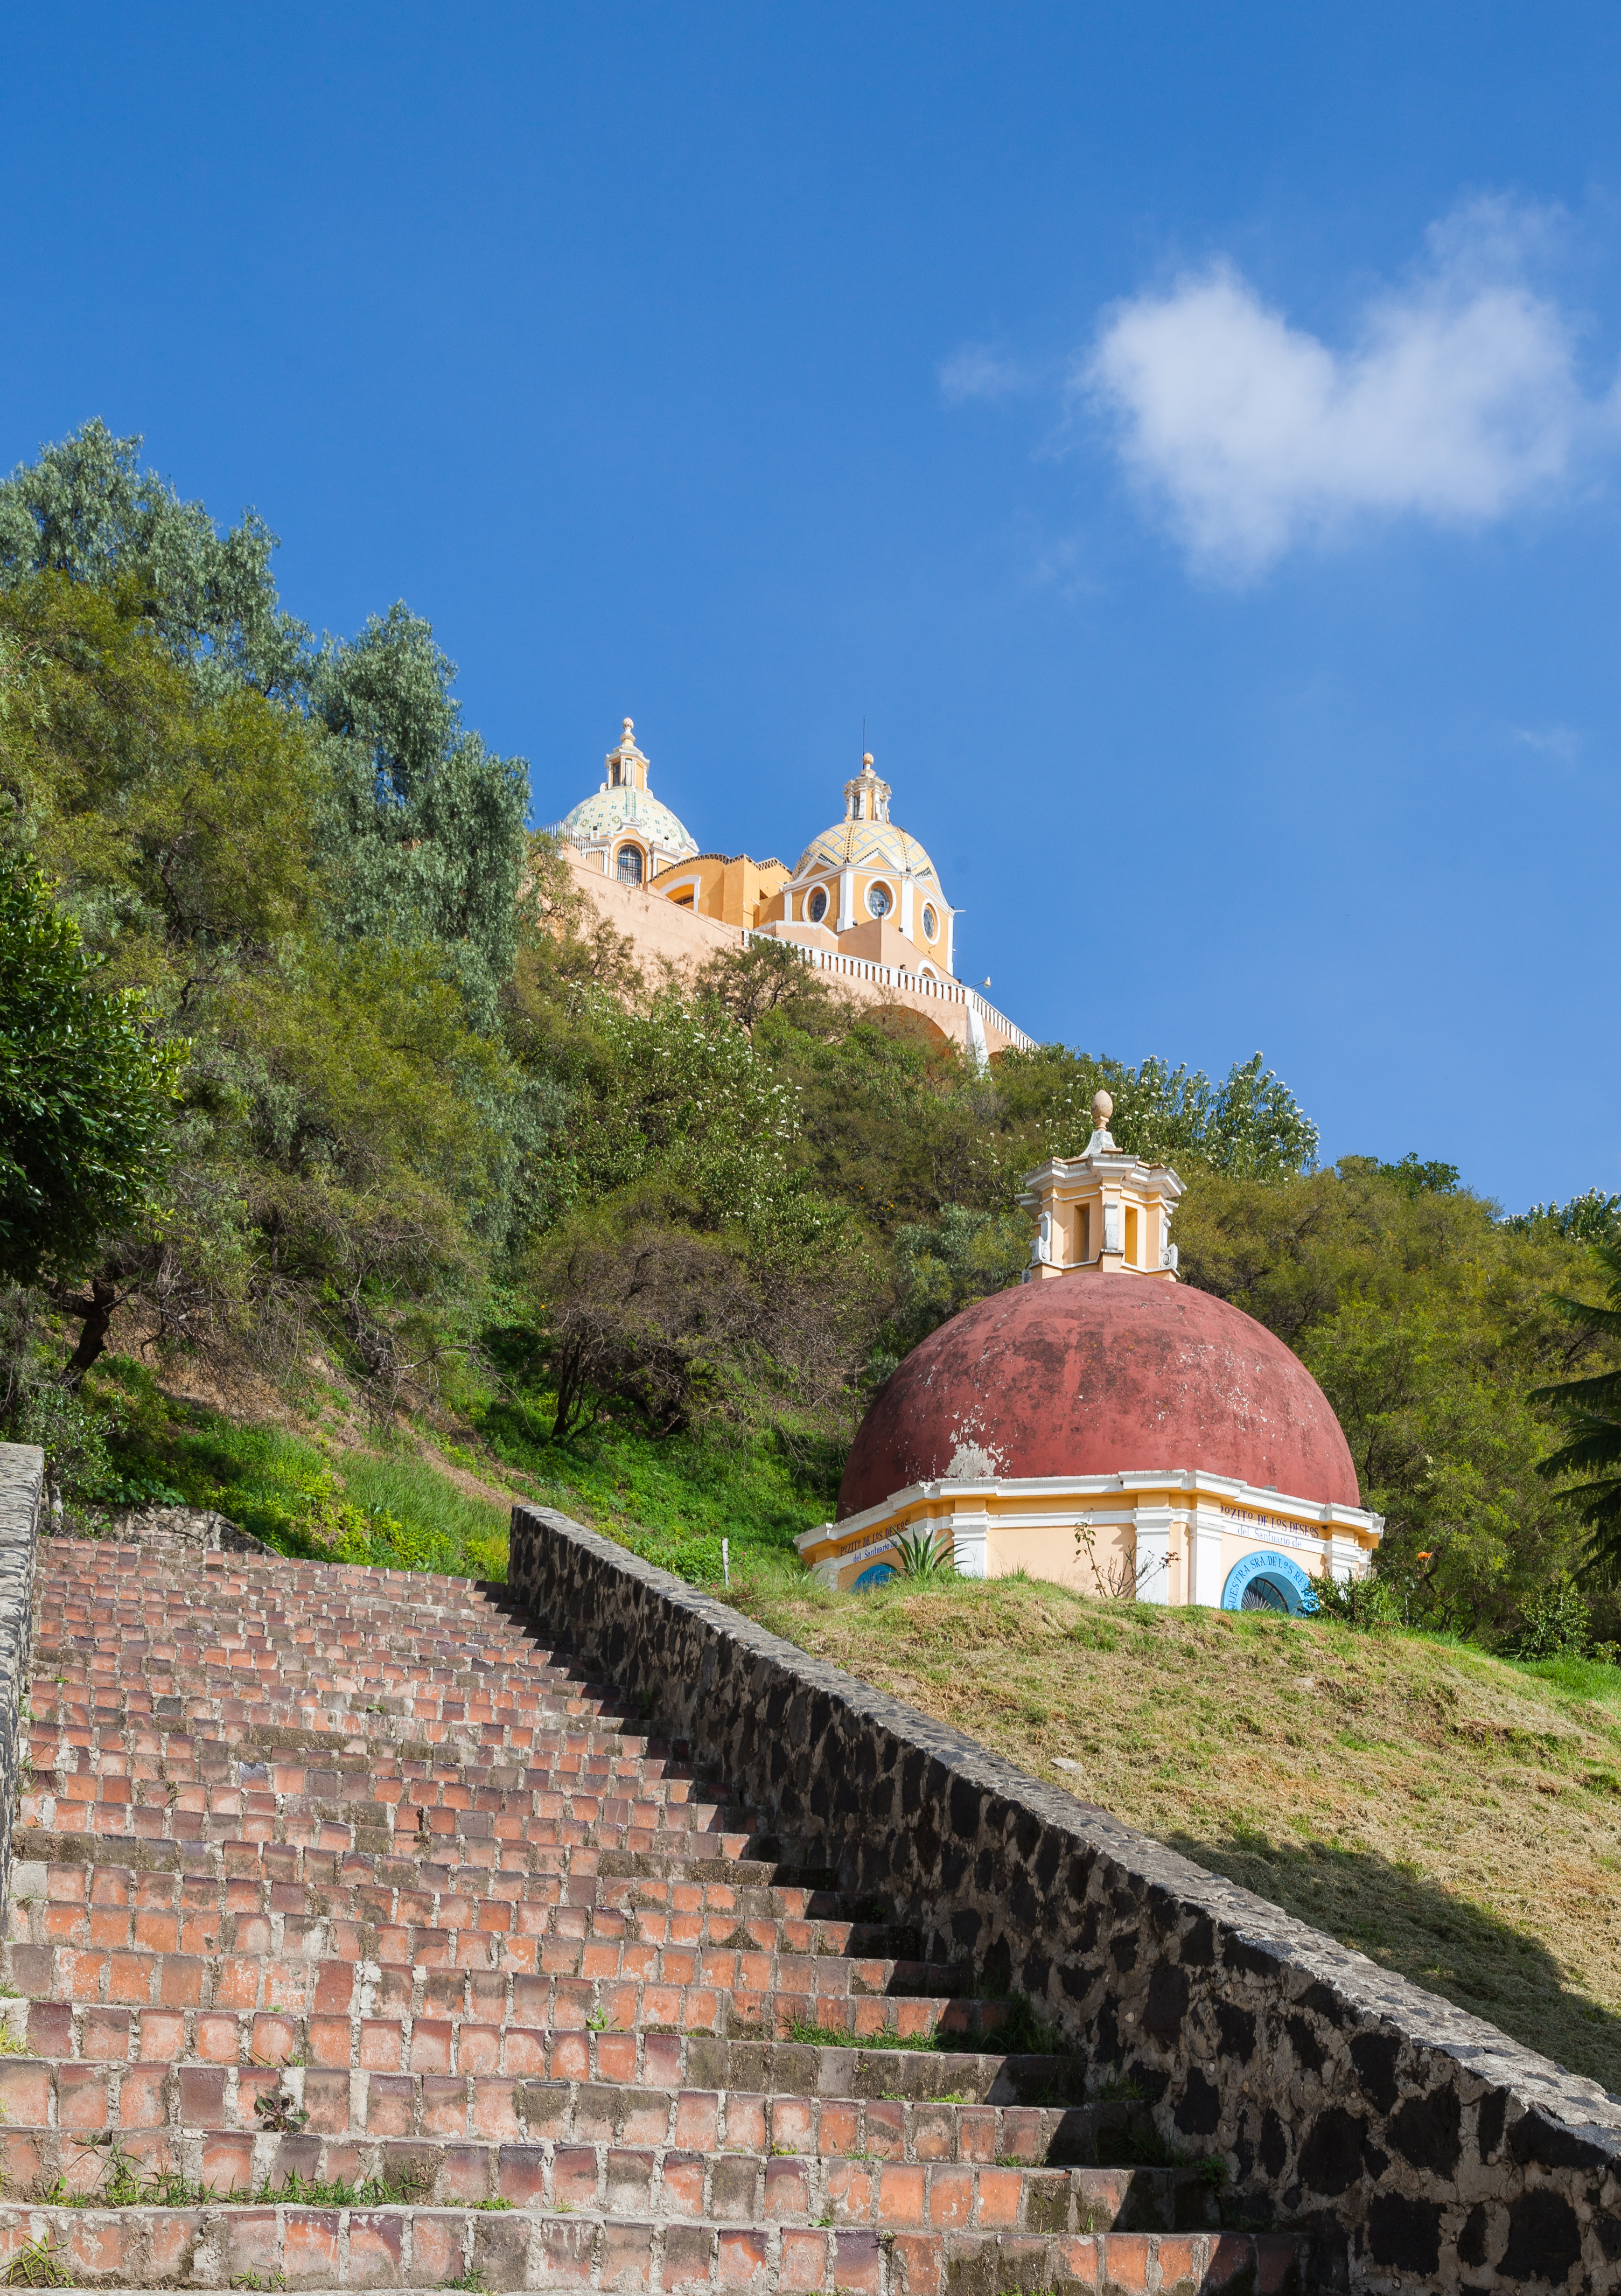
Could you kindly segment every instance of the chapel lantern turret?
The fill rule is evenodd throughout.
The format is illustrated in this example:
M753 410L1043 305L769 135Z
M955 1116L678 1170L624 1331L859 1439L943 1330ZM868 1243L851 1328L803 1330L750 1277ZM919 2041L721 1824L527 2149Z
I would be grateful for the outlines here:
M1093 1129L1080 1157L1055 1158L1027 1176L1019 1202L1036 1214L1037 1226L1023 1282L1043 1281L1073 1274L1126 1273L1176 1282L1177 1247L1169 1241L1169 1224L1183 1186L1173 1169L1120 1151L1108 1129L1114 1108L1110 1095L1101 1090L1093 1097Z

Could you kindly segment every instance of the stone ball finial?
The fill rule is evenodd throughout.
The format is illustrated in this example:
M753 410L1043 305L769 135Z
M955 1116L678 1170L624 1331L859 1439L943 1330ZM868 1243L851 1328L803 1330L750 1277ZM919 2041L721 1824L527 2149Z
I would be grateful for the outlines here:
M634 731L634 720L626 715L622 721L622 736L624 745L627 747L632 745Z
M1114 1104L1111 1097L1106 1090L1099 1090L1093 1097L1092 1106L1094 1126L1097 1130L1107 1130L1113 1112Z
M869 769L872 768L874 762L873 753L868 752L864 752L862 763L864 769Z

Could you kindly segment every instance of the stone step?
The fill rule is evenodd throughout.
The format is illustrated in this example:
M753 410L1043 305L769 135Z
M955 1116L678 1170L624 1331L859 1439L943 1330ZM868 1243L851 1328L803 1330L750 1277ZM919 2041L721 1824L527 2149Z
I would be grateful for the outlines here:
M107 1863L135 1871L216 1877L248 1877L315 1887L336 1883L464 1889L476 1894L495 1894L501 1882L546 1877L619 1879L645 1889L678 1884L759 1890L800 1890L814 1898L836 1898L830 1878L775 1857L608 1849L591 1845L540 1845L429 1836L421 1849L408 1834L392 1844L389 1853L331 1844L237 1840L184 1841L53 1832L20 1825L12 1839L16 1856L30 1864L49 1858L98 1869ZM710 1836L704 1840L724 1849L736 1836ZM447 1850L458 1862L444 1863Z
M108 2131L196 2128L258 2131L284 2117L283 2100L315 2135L645 2146L666 2144L707 2152L726 2149L917 2161L957 2161L1086 2165L1152 2155L1151 2128L1142 2104L1127 2101L1022 2104L1005 2101L1022 2083L1036 2092L1060 2087L1060 2069L1080 2094L1081 2069L1070 2061L936 2057L932 2062L937 2095L908 2096L874 2086L901 2063L896 2053L823 2052L811 2095L474 2075L393 2075L311 2067L221 2066L193 2062L107 2063L0 2057L0 2099L6 2126L55 2129L89 2139ZM978 2102L979 2092L998 2090L1003 2102Z
M286 1823L339 1822L364 1831L470 1832L473 1818L510 1818L513 1838L528 1838L550 1825L589 1826L603 1836L650 1831L749 1832L747 1813L679 1782L660 1783L645 1793L596 1793L574 1788L510 1787L384 1777L367 1782L373 1791L359 1796L359 1777L316 1772L333 1780L331 1790L282 1788L269 1764L243 1766L250 1775L242 1784L216 1784L104 1775L37 1774L20 1797L21 1823L51 1830L144 1833L147 1838L173 1838L172 1823L183 1819L277 1819Z
M648 2145L335 2137L307 2131L202 2128L120 2130L115 2144L91 2144L78 2131L11 2125L0 2129L0 2171L12 2200L112 2199L135 2186L177 2177L205 2201L294 2198L309 2185L386 2185L397 2199L439 2208L504 2202L514 2209L733 2223L859 2226L889 2232L937 2229L1060 2234L1119 2228L1167 2230L1217 2226L1216 2194L1196 2169L1184 2167L1048 2167L1036 2164L902 2161L663 2143Z
M222 1875L53 1859L22 1859L12 1866L10 1918L18 1939L114 1944L124 1940L111 1933L80 1939L74 1924L92 1917L115 1924L119 1914L171 1912L180 1920L224 1913L279 1916L292 1926L346 1919L383 1926L397 1923L452 1928L503 1922L518 1934L576 1937L640 1935L659 1944L736 1943L735 1930L744 1925L757 1947L774 1940L780 1951L888 1950L913 1956L912 1931L900 1924L856 1920L844 1910L851 1901L841 1893L794 1887L759 1888L601 1874L479 1874L478 1889L461 1886L448 1868L414 1867L409 1887L397 1881L284 1882L258 1873ZM53 1837L34 1833L32 1841L52 1843Z
M564 1814L624 1819L641 1810L700 1813L710 1818L728 1807L725 1795L703 1782L662 1776L643 1783L633 1775L619 1780L555 1773L544 1764L503 1764L502 1779L484 1775L476 1765L458 1764L436 1775L425 1763L405 1767L383 1756L374 1768L269 1760L238 1760L214 1765L215 1777L158 1774L158 1764L119 1768L31 1763L26 1793L66 1804L116 1803L136 1808L179 1808L190 1811L315 1808L363 1812L389 1813L389 1823L423 1808L475 1809L543 1816ZM682 1824L697 1819L671 1817L652 1821Z
M98 1677L80 1678L61 1667L35 1684L33 1711L42 1720L84 1727L121 1717L172 1716L234 1719L248 1715L269 1724L280 1714L308 1728L304 1711L378 1719L431 1719L479 1726L617 1722L633 1727L636 1718L609 1694L513 1685L495 1687L476 1680L438 1681L427 1669L404 1669L391 1675L367 1665L340 1670L266 1668L263 1672L219 1667L142 1669L114 1653Z
M29 1735L29 1763L37 1775L50 1772L231 1782L266 1766L285 1770L450 1780L475 1772L483 1781L536 1785L567 1780L588 1790L610 1791L616 1781L708 1783L664 1751L634 1751L636 1741L594 1751L579 1734L555 1733L530 1749L484 1745L472 1739L442 1747L411 1740L404 1730L356 1734L334 1748L330 1735L315 1748L285 1742L315 1735L298 1731L238 1732L233 1739L178 1730L136 1731L125 1727L69 1734L35 1727Z
M331 2064L290 2064L301 2054L284 2020L249 2021L249 2046L225 2021L201 2030L208 2054L198 2048L198 2026L175 2012L73 2011L71 2005L34 2004L27 2013L27 2046L31 2056L64 2067L195 2063L282 2078L287 2072L443 2077L584 2082L618 2087L627 2084L900 2101L1044 2105L1079 2103L1084 2099L1085 2069L1077 2060L963 2049L905 2050L880 2046L849 2047L721 2034L580 2030L547 2033L526 2029L468 2028L476 2043L466 2054L487 2060L491 2036L499 2037L503 2062L450 2066L446 2021L424 2021L421 2065L379 2065L334 2048Z
M102 1751L130 1759L165 1759L168 1747L218 1749L218 1758L281 1759L311 1756L327 1765L350 1758L460 1767L545 1763L557 1771L619 1774L624 1763L635 1762L650 1774L702 1777L669 1741L591 1717L532 1716L523 1724L422 1723L405 1714L338 1709L316 1716L319 1727L306 1727L287 1707L264 1709L262 1719L221 1718L205 1710L192 1716L182 1710L190 1702L174 1701L176 1711L89 1719L89 1709L77 1709L80 1720L45 1722L36 1710L30 1726L43 1751L31 1758L42 1770L54 1767L53 1749L99 1758ZM235 1702L195 1702L201 1709Z
M686 1805L669 1809L654 1804L640 1810L634 1822L505 1812L434 1810L397 1827L388 1807L378 1804L356 1819L331 1814L310 1798L289 1798L281 1808L192 1810L178 1803L147 1807L118 1800L73 1801L29 1792L20 1796L18 1822L21 1828L63 1839L80 1834L99 1845L125 1843L288 1844L341 1852L352 1849L392 1857L446 1855L451 1844L510 1854L520 1867L531 1867L537 1851L553 1848L613 1850L634 1856L667 1852L672 1837L697 1836L723 1857L740 1858L752 1843L749 1828L727 1823L733 1813Z
M228 1949L197 1952L9 1941L0 1947L0 1977L33 2000L123 2005L281 2010L372 2016L384 2003L405 2014L424 2013L430 1997L461 1992L476 1976L485 1994L501 1994L516 2022L548 2021L582 2005L608 2013L626 1988L665 1988L685 1997L698 1988L725 1994L739 2003L778 1997L785 2015L837 2014L846 2005L875 1999L947 2001L962 1988L963 1972L951 1966L919 1961L652 1946L633 1939L582 1943L522 1937L471 1926L455 1931L409 1926L336 1942L337 1951L276 1951L266 1917L241 1917L240 1934ZM345 1956L346 1941L373 1949Z
M215 2008L179 2002L148 2006L29 1997L27 2046L36 2056L97 2061L197 2057L215 2063L281 2064L296 2058L313 2064L391 2071L496 2071L573 2077L578 2062L560 2063L567 2044L603 2033L642 2034L653 2027L676 2038L706 2034L735 2040L792 2039L796 2015L804 2017L798 2038L832 2047L893 2045L900 2041L968 2045L991 2041L1009 2015L1005 2004L976 2000L875 1997L795 2004L782 1997L621 1983L610 1986L447 1972L413 1983L413 1997L425 1998L422 2011L391 2007L381 1984L377 2013Z
M381 2205L370 2207L281 2205L118 2209L0 2207L0 2265L20 2278L23 2256L45 2251L72 2285L123 2288L211 2286L373 2289L597 2287L667 2292L749 2290L756 2296L991 2296L1010 2287L1030 2292L1139 2289L1235 2291L1263 2296L1303 2286L1309 2251L1295 2235L1219 2232L1042 2234L932 2231L888 2235L868 2228L697 2224L573 2213Z

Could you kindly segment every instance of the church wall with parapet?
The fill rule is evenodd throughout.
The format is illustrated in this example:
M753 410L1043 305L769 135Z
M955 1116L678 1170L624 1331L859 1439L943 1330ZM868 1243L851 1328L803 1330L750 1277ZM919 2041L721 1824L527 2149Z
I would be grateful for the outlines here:
M640 963L653 974L667 962L680 976L694 972L719 952L745 946L747 931L675 902L658 890L631 886L603 874L600 866L565 844L561 851L577 888L613 928L631 939ZM940 981L942 993L907 982L898 964L882 967L888 979L864 977L881 968L861 962L843 963L833 951L817 952L830 964L831 984L865 1004L905 1009L922 1017L961 1049L970 1049L972 1041L966 993L957 984ZM1024 1039L992 1007L975 1000L988 1051L994 1054Z

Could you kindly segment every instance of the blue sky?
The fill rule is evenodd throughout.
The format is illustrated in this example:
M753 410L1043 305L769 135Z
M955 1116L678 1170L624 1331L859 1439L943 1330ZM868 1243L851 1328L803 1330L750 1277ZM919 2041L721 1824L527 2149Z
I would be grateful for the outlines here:
M7 326L0 344L0 463L99 414L222 519L254 504L281 536L283 596L313 624L344 631L404 595L458 661L468 720L530 764L538 820L592 789L626 711L653 760L653 785L706 846L788 858L835 815L866 729L901 820L931 848L961 920L958 968L1030 1031L1134 1060L1151 1052L1218 1071L1260 1046L1322 1127L1324 1152L1444 1157L1509 1206L1621 1183L1616 1012L1617 561L1621 532L1621 14L1601 7L735 6L7 10Z

